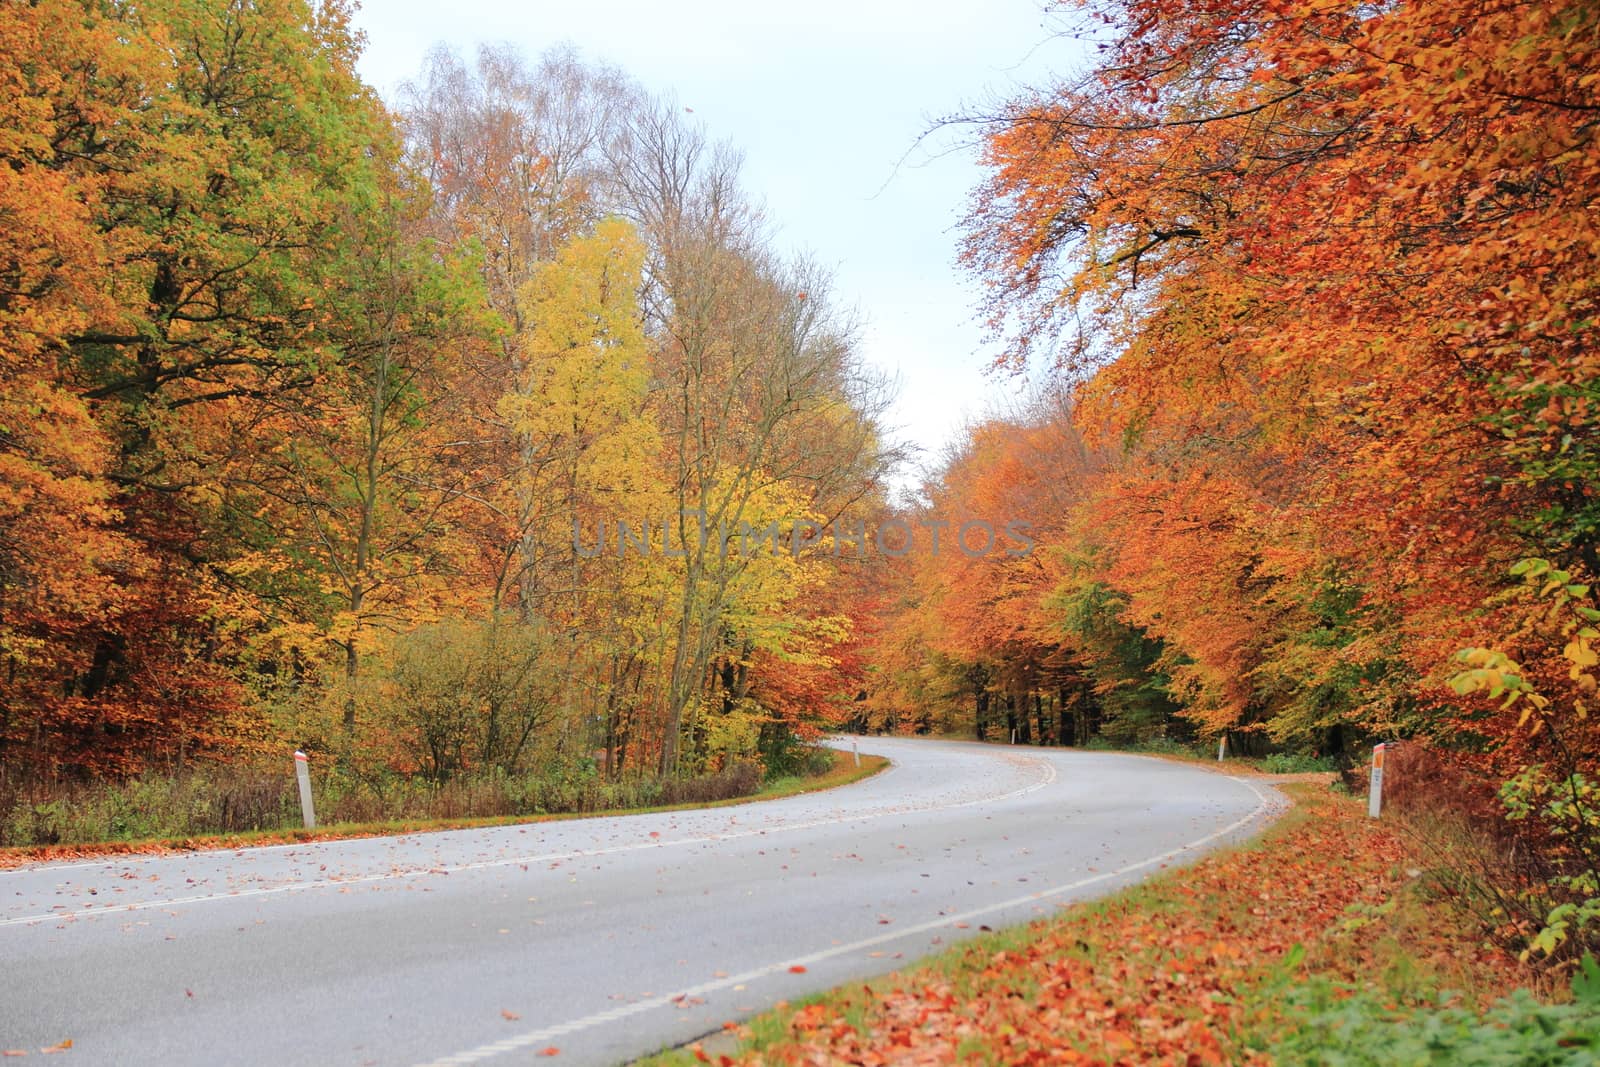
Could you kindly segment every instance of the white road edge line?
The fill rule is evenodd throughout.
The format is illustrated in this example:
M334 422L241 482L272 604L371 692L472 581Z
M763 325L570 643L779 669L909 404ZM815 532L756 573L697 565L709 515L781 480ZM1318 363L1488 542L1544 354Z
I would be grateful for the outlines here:
M461 1067L548 1042L589 1028L616 1021L690 998L785 973L792 967L809 965L1038 901L1065 894L1155 865L1202 847L1245 827L1275 804L1248 780L1229 774L1229 779L1247 787L1257 798L1258 804L1250 813L1223 828L1164 853L1119 868L1031 894L945 916L921 924L759 967L742 973L684 988L680 991L619 1006L581 1018L526 1032L431 1061L418 1067Z
M519 856L461 864L442 864L399 871L288 883L280 885L119 904L107 904L103 909L50 912L0 919L0 928L70 920L93 919L139 911L161 909L218 901L242 900L322 888L333 888L531 864L588 858L651 849L727 841L900 815L949 810L1016 799L1053 783L1058 776L1054 765L1041 757L1011 756L1018 761L1044 766L1045 774L1036 782L1003 794L940 805L899 807L774 826L759 827L669 840L652 840L623 845Z

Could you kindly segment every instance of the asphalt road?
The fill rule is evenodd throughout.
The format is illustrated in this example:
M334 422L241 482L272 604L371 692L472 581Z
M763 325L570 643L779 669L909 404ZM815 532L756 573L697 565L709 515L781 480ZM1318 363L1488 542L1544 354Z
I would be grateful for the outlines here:
M863 737L860 750L890 756L894 766L858 784L818 794L735 807L264 848L49 865L0 872L0 1049L38 1050L71 1039L74 1047L57 1060L77 1064L314 1064L615 1063L696 1037L780 1001L885 971L988 926L1020 922L1188 861L1206 849L1250 833L1282 803L1272 791L1198 767L1134 756Z

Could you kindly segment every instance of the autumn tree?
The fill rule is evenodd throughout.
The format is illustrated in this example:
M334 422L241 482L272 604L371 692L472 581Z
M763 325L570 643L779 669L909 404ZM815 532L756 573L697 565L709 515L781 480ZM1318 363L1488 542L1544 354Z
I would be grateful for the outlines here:
M660 606L630 593L651 588L633 577L623 552L605 553L606 528L660 510L667 500L659 479L660 435L645 405L651 369L639 297L645 248L631 224L612 217L597 224L591 234L576 236L550 260L538 266L520 296L521 315L528 325L520 343L522 372L497 408L522 443L518 499L527 503L524 573L540 580L524 587L526 610L564 635L568 645L560 685L569 702L564 714L569 723L579 710L570 699L582 690L588 698L581 711L607 707L608 734L616 734L619 703L595 677L606 673L619 682L633 667L618 662L648 649L626 632L633 618L657 613ZM598 543L588 549L585 529L591 530ZM637 562L634 570L650 570L649 562Z
M450 585L472 570L452 531L482 487L489 448L471 436L458 387L466 354L491 342L497 324L485 308L472 260L447 252L420 234L426 191L381 175L377 201L366 213L346 215L324 291L333 322L325 329L333 360L308 386L252 408L244 446L232 460L224 513L233 534L251 548L228 569L263 604L263 643L275 664L291 656L319 658L324 642L335 645L345 679L355 678L364 652L379 644L381 635L472 604ZM354 705L346 705L344 728L354 729Z
M481 251L481 271L489 302L506 324L493 357L474 362L474 395L480 406L480 432L499 436L499 467L522 472L483 497L485 512L474 525L482 534L480 551L496 563L496 600L530 617L537 612L543 585L565 581L566 574L546 575L541 569L541 516L548 502L533 494L549 481L539 470L551 457L538 440L521 433L499 413L500 398L525 387L537 375L523 346L541 328L526 297L536 275L558 257L562 247L616 208L613 161L627 137L627 114L639 105L640 91L615 69L583 63L572 51L554 50L532 65L510 46L482 47L471 65L443 48L430 52L420 76L401 91L401 110L408 160L434 191L431 218L435 233L447 246L472 241Z
M231 593L224 565L239 549L213 523L217 490L239 417L254 405L308 384L326 359L320 268L342 211L369 188L368 147L383 136L383 112L354 75L355 42L341 7L294 2L216 5L177 0L141 6L45 3L7 8L19 52L7 54L19 122L8 146L7 193L72 199L44 231L29 223L17 234L26 250L10 263L17 289L9 303L27 340L15 348L54 381L52 408L93 416L81 458L53 465L93 481L81 519L106 527L118 549L86 547L101 557L84 589L112 592L71 641L59 642L55 735L96 762L127 768L156 751L175 756L218 740L210 725L241 703L242 693L229 676L221 618ZM52 322L48 310L66 300L73 311Z
M1509 562L1534 550L1592 568L1592 490L1582 478L1589 450L1594 169L1590 144L1598 22L1584 5L1445 3L1381 8L1231 2L1199 9L1139 1L1099 5L1088 15L1105 45L1083 77L1020 99L985 120L989 179L974 199L965 261L992 284L991 313L1014 361L1049 352L1084 383L1079 421L1094 438L1127 450L1122 473L1093 506L1110 536L1096 563L1127 604L1122 617L1160 639L1177 694L1208 730L1254 724L1282 738L1339 730L1507 733L1475 716L1469 727L1435 683L1454 649L1519 625L1498 592Z
M856 358L853 321L832 304L823 271L782 258L739 184L736 155L615 71L559 50L530 63L510 48L481 49L470 63L436 51L392 115L354 73L360 42L342 3L41 0L0 10L0 216L0 774L115 773L304 744L374 790L394 775L522 774L539 767L659 777L782 752L846 715L860 688L858 585L829 551L725 554L701 529L793 529L881 505L883 385ZM590 551L585 536L634 521L641 552Z

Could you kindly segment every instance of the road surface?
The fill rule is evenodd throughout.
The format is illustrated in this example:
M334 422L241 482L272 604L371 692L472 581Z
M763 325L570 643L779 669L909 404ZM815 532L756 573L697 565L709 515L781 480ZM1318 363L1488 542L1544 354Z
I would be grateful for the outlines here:
M543 1062L610 1065L693 1038L781 1001L888 970L987 926L1019 922L1189 861L1201 851L1250 833L1281 804L1272 791L1198 767L1135 756L863 737L860 750L889 756L894 766L865 781L822 793L744 806L263 848L54 864L0 872L0 1049L38 1050L71 1039L70 1064L402 1065Z

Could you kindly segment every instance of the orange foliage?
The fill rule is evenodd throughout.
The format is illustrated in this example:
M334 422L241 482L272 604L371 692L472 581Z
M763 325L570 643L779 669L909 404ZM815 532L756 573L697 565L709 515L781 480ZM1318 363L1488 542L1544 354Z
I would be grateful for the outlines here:
M1237 851L1207 858L1181 875L1158 884L1142 899L1080 909L1059 920L1035 924L1023 944L1002 949L979 940L949 966L898 973L864 992L846 991L790 1014L787 1038L726 1062L753 1065L964 1063L977 1059L1012 1064L1221 1064L1269 1062L1266 1055L1247 1046L1240 1035L1283 1020L1251 1014L1264 1009L1279 1017L1282 1005L1254 988L1294 946L1304 947L1307 965L1328 978L1356 983L1371 968L1372 933L1341 934L1352 913L1381 904L1401 889L1410 855L1401 834L1367 820L1351 803L1325 798L1312 801L1314 816L1263 849ZM1401 931L1408 949L1492 989L1509 987L1519 976L1506 958L1491 951L1463 952L1441 919Z
M1282 736L1323 728L1463 730L1518 746L1509 722L1463 711L1437 684L1458 647L1531 639L1528 609L1496 600L1514 559L1538 554L1590 573L1600 572L1594 449L1597 425L1594 279L1600 266L1600 154L1593 150L1600 86L1600 15L1584 4L1450 2L1382 7L1273 0L1231 0L1199 6L1127 0L1093 8L1111 37L1082 80L1016 101L989 122L985 153L991 176L974 201L964 259L990 286L990 318L1014 365L1045 352L1083 381L1077 421L1094 444L1122 446L1116 470L1094 486L1083 523L1062 542L1095 557L1095 575L1126 601L1121 619L1162 642L1168 689L1209 732L1266 721Z

